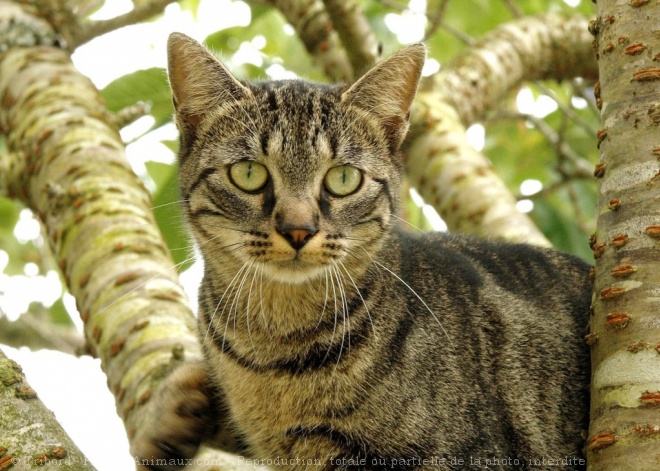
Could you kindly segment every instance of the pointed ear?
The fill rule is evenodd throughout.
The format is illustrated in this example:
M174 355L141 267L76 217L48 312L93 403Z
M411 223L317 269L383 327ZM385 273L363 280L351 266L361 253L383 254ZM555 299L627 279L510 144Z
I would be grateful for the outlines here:
M205 114L229 101L238 101L252 94L250 90L233 77L223 64L203 46L191 38L181 33L172 33L168 40L168 73L170 85L172 91L174 107L180 122L190 128L194 128L203 118Z
M342 102L349 106L356 106L368 112L378 119L385 130L391 146L396 151L404 138L407 130L411 104L415 96L426 56L426 48L422 43L409 46L397 52L379 63L368 71L343 93Z

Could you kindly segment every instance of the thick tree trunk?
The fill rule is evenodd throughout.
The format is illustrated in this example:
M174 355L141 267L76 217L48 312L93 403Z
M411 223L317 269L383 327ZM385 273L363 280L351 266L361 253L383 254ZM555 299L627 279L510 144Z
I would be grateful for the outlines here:
M188 307L174 267L152 215L150 195L133 172L124 155L124 146L99 94L91 82L74 68L67 51L53 45L55 35L49 25L34 15L30 7L4 2L0 6L0 22L8 28L0 61L0 129L4 135L8 152L3 161L1 188L29 206L44 223L49 241L85 324L85 335L90 353L99 356L130 438L144 422L145 406L153 390L168 370L186 358L197 358L200 354L194 330L194 319ZM17 27L16 41L8 24Z
M660 282L660 69L660 37L654 33L660 23L660 2L641 0L620 1L598 0L598 19L592 24L599 59L600 85L596 87L598 103L602 106L602 129L598 136L601 158L595 172L598 179L598 221L593 246L596 261L594 307L588 339L592 346L593 379L590 435L587 450L590 471L648 471L660 469Z

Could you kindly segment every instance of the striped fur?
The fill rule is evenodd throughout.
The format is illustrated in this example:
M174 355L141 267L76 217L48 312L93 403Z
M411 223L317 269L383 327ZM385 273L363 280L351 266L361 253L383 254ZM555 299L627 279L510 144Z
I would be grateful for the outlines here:
M185 213L206 265L200 292L199 330L206 360L167 380L182 386L178 410L187 402L192 377L211 392L205 413L162 413L167 425L136 441L139 456L188 456L209 433L209 423L238 437L246 452L261 460L289 459L299 469L521 469L541 460L573 459L573 465L562 469L584 469L577 464L587 423L588 353L583 340L591 301L587 266L575 258L554 251L439 234L413 235L401 230L396 222L402 163L398 154L424 58L424 47L415 44L380 63L350 87L318 85L302 81L239 82L201 46L181 34L170 37L170 77L181 135L180 178ZM229 167L240 161L256 162L268 169L268 181L257 191L242 191L231 178ZM348 196L335 196L323 179L331 169L348 165L359 168L363 179L358 188ZM518 460L519 466L503 465L503 459Z

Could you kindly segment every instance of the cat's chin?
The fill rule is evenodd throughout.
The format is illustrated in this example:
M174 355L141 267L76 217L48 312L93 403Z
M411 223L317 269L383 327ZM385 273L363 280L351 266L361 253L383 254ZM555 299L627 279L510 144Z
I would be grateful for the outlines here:
M296 261L269 263L263 265L264 269L264 274L272 281L285 284L296 285L305 283L314 280L323 274L326 270L326 266L317 264L303 263Z

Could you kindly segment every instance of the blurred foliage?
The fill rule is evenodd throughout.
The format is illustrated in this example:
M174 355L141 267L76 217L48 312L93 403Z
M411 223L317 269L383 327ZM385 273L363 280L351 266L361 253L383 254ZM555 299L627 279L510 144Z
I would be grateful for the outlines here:
M146 102L149 106L149 113L155 120L154 128L170 122L173 111L172 101L165 69L161 68L150 68L125 75L113 81L104 88L101 93L106 102L108 109L113 112L117 112L127 107L134 105L139 102Z
M245 79L259 79L268 78L265 72L272 64L279 64L298 75L307 79L321 81L325 79L324 75L313 63L303 44L295 34L288 34L285 28L287 21L279 11L273 8L262 5L251 5L252 17L250 26L229 28L210 35L205 42L213 51L220 51L224 59L230 59L238 50L242 42L251 42L257 37L265 38L265 45L259 49L263 64L259 67L249 64L230 64L233 72L238 76Z
M22 206L16 202L0 196L0 249L10 254L7 266L5 267L4 272L9 275L23 274L25 264L34 259L34 248L27 244L20 243L14 234L14 229L18 221Z
M153 202L155 218L178 270L183 271L193 263L191 246L189 242L189 237L183 221L183 217L179 205L179 197L177 175L177 166L156 162L147 162L146 166L149 174L156 185L156 190L153 195Z
M515 93L482 123L486 128L485 154L514 194L518 194L521 183L529 178L539 180L545 187L557 188L531 197L535 205L531 215L550 240L559 248L591 260L591 254L587 245L588 235L594 228L595 185L593 181L572 178L575 164L559 154L547 128L577 155L594 164L598 157L592 129L599 129L599 116L590 106L577 108L572 99L579 88L585 98L593 95L587 84L549 82L529 85L536 98L549 92L562 106L542 119L547 126L546 133L517 111ZM269 6L253 4L250 26L228 28L211 34L205 42L218 52L238 76L248 79L267 78L269 67L278 64L300 76L315 80L325 80L321 71L310 58L301 42L278 11ZM527 0L523 2L508 0L428 0L427 14L434 26L426 38L431 57L444 67L476 40L499 25L520 16L554 12L591 16L594 12L592 1L582 0L577 7L571 7L563 0ZM153 68L134 72L114 80L102 92L110 111L118 111L139 101L147 102L155 121L152 130L171 122L172 105L164 69ZM156 219L174 258L184 269L189 263L190 240L183 225L178 205L179 196L174 165L150 162L146 166L149 177L155 185L154 204ZM22 208L16 203L0 198L0 248L11 255L5 274L22 274L25 263L44 252L33 243L20 243L12 233ZM388 15L410 15L408 0L360 0L361 5L386 55L401 47L396 36L388 27ZM408 200L403 206L406 214L416 226L429 230L430 226L419 209ZM260 65L241 61L239 50L249 48L262 60ZM180 5L194 14L201 0L183 0ZM61 302L53 314L61 320ZM175 152L177 143L163 142ZM108 51L120 54L124 51Z

